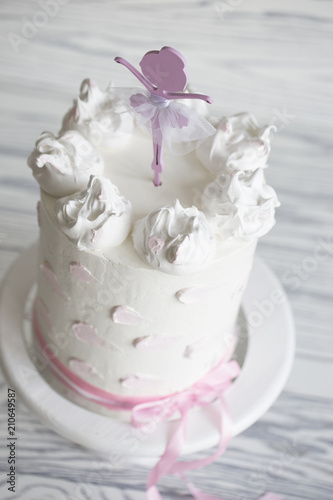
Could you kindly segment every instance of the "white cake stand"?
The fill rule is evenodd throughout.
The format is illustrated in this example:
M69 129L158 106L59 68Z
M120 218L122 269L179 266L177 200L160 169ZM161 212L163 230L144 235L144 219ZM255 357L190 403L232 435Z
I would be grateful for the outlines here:
M15 389L22 400L47 426L60 435L97 453L108 456L114 467L135 463L152 465L165 449L171 428L176 422L162 422L151 426L143 432L127 423L93 413L64 398L52 389L36 369L28 354L28 347L24 324L31 327L29 297L35 283L37 268L37 245L34 245L21 256L10 269L2 284L0 295L0 360L10 387ZM225 395L233 420L233 435L237 435L251 425L263 415L277 398L284 386L291 370L295 347L293 318L288 300L278 280L262 260L256 258L242 304L242 310L247 321L248 339L240 338L239 361L243 365L241 374ZM212 447L218 443L219 437L216 422L216 410L214 405L192 412L188 428L188 437L183 454L188 454Z

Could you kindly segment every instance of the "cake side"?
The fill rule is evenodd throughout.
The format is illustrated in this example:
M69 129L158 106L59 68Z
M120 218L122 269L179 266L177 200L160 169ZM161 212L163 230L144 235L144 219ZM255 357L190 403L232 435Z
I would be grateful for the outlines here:
M136 258L130 238L121 245L127 248L125 264L99 253L80 251L62 232L48 213L42 201L40 208L41 221L37 311L40 328L44 338L61 362L86 380L101 388L116 394L137 395L167 394L179 391L191 385L220 361L232 340L235 322L239 308L241 296L251 269L256 242L228 242L226 252L203 271L184 276L175 276L152 269ZM52 272L60 288L51 287L47 277ZM134 266L127 264L132 249Z

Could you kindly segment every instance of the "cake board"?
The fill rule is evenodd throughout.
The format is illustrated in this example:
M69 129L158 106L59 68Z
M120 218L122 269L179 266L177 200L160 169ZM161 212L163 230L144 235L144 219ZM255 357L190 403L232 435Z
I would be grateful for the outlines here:
M0 361L10 387L16 390L21 400L51 429L65 438L94 452L108 457L116 469L135 463L151 466L164 451L172 428L177 422L154 422L143 430L135 429L131 424L94 413L64 398L50 387L33 364L28 352L32 337L31 309L37 270L37 243L23 253L9 270L2 284L0 295ZM247 328L241 328L241 332L236 350L243 371L225 395L232 419L234 436L242 432L260 418L274 402L284 387L291 369L295 350L295 337L293 317L287 297L275 275L260 258L256 257L249 281L242 300L242 309ZM192 411L188 427L188 438L182 456L210 448L219 442L219 434L216 422L216 402L206 407Z

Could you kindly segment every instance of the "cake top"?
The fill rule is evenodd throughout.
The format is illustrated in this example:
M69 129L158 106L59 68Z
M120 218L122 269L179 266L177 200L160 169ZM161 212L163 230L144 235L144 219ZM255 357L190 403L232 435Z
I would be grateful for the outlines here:
M254 116L244 113L227 118L213 119L206 116L205 102L212 102L208 96L191 92L186 89L187 79L184 58L177 50L165 46L159 51L147 52L140 64L142 73L122 58L116 58L117 62L128 68L145 88L121 89L111 86L102 92L92 80L84 80L79 95L70 111L65 115L60 133L56 136L50 132L43 132L27 162L42 190L43 199L51 215L57 221L59 228L81 250L101 252L106 256L111 252L124 253L135 252L146 266L171 274L187 274L194 273L209 265L233 243L253 241L267 233L275 223L275 209L279 204L274 190L266 184L264 173L268 159L272 126L259 127ZM154 172L154 185L151 179L151 167Z

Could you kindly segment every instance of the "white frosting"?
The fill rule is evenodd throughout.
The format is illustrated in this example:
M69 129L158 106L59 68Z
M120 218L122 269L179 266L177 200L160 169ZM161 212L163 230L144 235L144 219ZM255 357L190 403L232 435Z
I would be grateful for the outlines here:
M193 360L194 360L197 355L197 357L202 356L205 351L211 349L211 342L217 339L207 339L207 337L203 337L198 340L192 344L186 346L186 347L184 351L184 357Z
M216 233L223 238L234 237L246 239L256 239L264 235L272 228L275 223L275 208L280 205L275 192L273 188L266 184L264 174L262 169L258 169L253 172L236 171L231 174L222 172L213 183L209 184L205 190L202 197L201 204L202 209L206 214Z
M39 317L42 320L49 330L51 332L53 331L53 327L50 313L43 300L39 297L36 300L36 306Z
M74 102L74 106L64 117L62 130L78 130L96 146L112 146L118 143L120 139L128 139L133 129L133 118L128 112L124 112L125 110L121 101L117 96L117 90L110 85L105 91L100 90L94 81L90 79L85 79L81 84L79 97Z
M195 207L183 208L177 199L174 205L156 209L146 217L136 222L133 232L134 246L139 256L154 268L167 273L180 275L194 273L206 266L215 254L215 238L204 214Z
M117 187L112 184L110 180L100 176L91 176L89 183L87 188L70 196L62 198L57 202L54 209L56 217L60 226L63 231L77 246L81 250L91 249L98 250L102 248L120 245L127 237L131 227L132 209L130 202L120 195Z
M254 116L247 113L241 113L230 117L224 118L216 124L217 130L215 134L204 142L196 151L197 156L204 166L211 172L216 174L225 169L231 172L235 170L248 170L253 171L258 168L262 168L266 166L268 156L271 150L269 137L270 131L275 129L275 125L267 125L260 128Z
M71 131L62 134L57 138L50 132L43 132L37 141L34 150L28 159L28 164L32 171L35 178L45 192L57 197L69 195L80 189L85 188L91 175L99 175L103 173L104 167L103 158L93 145L88 141L78 131Z

